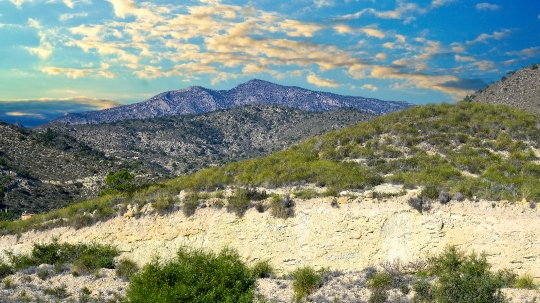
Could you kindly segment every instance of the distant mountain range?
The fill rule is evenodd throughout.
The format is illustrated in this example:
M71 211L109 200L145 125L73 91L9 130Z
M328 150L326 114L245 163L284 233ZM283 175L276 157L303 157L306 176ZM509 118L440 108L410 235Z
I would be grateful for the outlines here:
M157 95L143 102L97 111L77 113L73 113L56 119L50 122L57 122L75 124L90 124L116 121L130 119L138 119L189 114L197 114L246 105L267 104L285 106L307 111L326 111L344 108L352 108L372 114L379 115L412 107L413 105L407 102L385 101L379 99L339 95L331 93L314 91L292 86L284 86L261 80L253 79L230 90L214 90L197 86L193 86L185 89L165 92Z
M470 101L491 104L499 104L506 105L522 109L536 114L540 114L540 64L533 64L514 72L510 72L499 81L477 92L473 95L466 99Z

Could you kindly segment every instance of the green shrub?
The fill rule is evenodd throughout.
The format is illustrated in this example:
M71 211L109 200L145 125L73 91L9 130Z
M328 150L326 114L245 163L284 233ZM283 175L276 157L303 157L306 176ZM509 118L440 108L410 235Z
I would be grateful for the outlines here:
M436 302L445 303L464 303L473 302L484 303L505 302L505 298L499 289L504 285L504 281L499 274L492 273L484 255L473 254L466 256L457 250L456 246L451 246L446 248L442 254L433 261L433 272L437 277L437 281L434 287L434 295Z
M514 284L513 286L517 288L524 289L536 289L539 287L538 286L534 281L533 277L529 274L524 274L516 279Z
M46 280L50 277L51 273L49 270L42 270L37 273L37 276L42 280Z
M13 268L7 264L0 262L0 279L2 279L9 275L13 274L14 272Z
M235 194L235 195L229 197L228 200L227 210L231 212L234 212L237 216L242 217L246 211L250 208L251 204L250 198L247 194L246 190L242 189L238 189Z
M255 279L251 277L249 269L241 262L237 253L229 249L222 250L219 254L209 253L198 250L191 250L182 247L178 252L175 260L161 264L157 258L143 267L137 274L132 277L126 294L127 302L134 303L142 302L147 303L190 302L196 303L209 302L226 302L251 303L253 299L253 290Z
M308 266L295 270L291 275L294 279L293 284L293 289L295 293L295 299L299 300L303 297L310 294L319 284L321 280L321 273L316 271L312 268Z
M169 197L165 197L155 200L157 201L152 202L152 207L155 211L160 212L166 212L170 211L174 208L174 204L175 202L173 197L171 196L167 196Z
M256 263L255 263L251 269L251 273L253 277L258 278L269 278L273 276L274 276L274 270L272 266L270 264L268 260L263 260Z
M55 297L60 299L65 298L69 296L68 292L67 294L66 286L56 286L58 287L49 288L45 288L44 291L45 294L55 296Z
M435 297L433 292L433 288L426 276L421 275L416 277L413 283L413 289L415 292L413 297L411 301L413 303L430 303L434 302Z
M392 288L393 282L393 277L388 273L376 273L370 277L367 284L371 291L371 294L368 301L370 303L383 303L387 301L388 297L388 289Z
M122 258L117 262L116 267L116 275L124 278L129 279L138 271L138 267L136 263L132 260L127 258Z

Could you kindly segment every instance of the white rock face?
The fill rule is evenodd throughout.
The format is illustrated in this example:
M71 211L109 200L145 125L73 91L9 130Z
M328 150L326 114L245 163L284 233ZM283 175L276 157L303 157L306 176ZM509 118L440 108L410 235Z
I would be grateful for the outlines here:
M241 219L225 210L210 207L199 209L192 217L186 218L181 211L164 216L152 213L143 214L139 217L119 217L83 229L59 228L47 231L26 232L19 237L14 235L0 237L0 252L8 249L18 252L29 252L34 242L50 241L51 237L58 237L61 242L77 243L93 241L117 245L124 256L131 258L141 265L158 255L163 259L173 258L180 245L216 250L227 246L237 249L242 257L250 263L267 258L279 272L289 272L300 266L310 265L316 268L325 267L349 271L377 265L386 260L396 260L409 261L440 252L447 245L455 245L467 252L485 252L494 269L510 268L520 274L528 273L539 280L540 272L540 211L525 204L513 204L502 202L452 202L446 205L435 204L429 212L419 213L407 205L407 196L386 201L363 199L338 198L336 207L331 207L331 198L304 200L296 200L295 217L284 220L272 217L269 211L262 214L251 208Z

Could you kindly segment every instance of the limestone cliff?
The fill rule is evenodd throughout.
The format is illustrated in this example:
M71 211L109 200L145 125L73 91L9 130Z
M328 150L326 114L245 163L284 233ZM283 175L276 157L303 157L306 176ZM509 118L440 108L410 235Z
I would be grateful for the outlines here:
M485 252L494 269L510 268L521 274L528 273L537 279L540 278L540 223L540 211L536 208L530 208L528 204L480 201L451 202L445 205L436 204L430 211L421 214L408 206L405 196L384 201L362 198L352 199L341 197L332 207L331 198L304 200L296 200L295 217L284 220L272 217L269 211L261 213L251 208L241 219L223 209L208 207L200 209L191 217L185 217L181 211L163 215L141 210L140 215L119 217L79 230L64 227L46 231L33 231L18 235L0 237L0 250L10 249L16 252L28 252L36 241L48 241L53 237L72 243L93 241L117 245L125 256L132 258L142 265L158 255L165 259L172 257L181 245L217 250L225 246L236 248L248 262L267 258L280 272L288 272L302 265L346 270L361 269L388 260L400 259L405 261L440 252L446 245L454 244L466 252Z

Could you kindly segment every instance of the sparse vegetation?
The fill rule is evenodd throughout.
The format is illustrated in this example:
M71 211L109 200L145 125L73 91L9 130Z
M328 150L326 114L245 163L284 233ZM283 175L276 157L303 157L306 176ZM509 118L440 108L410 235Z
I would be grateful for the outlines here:
M295 298L297 301L304 297L308 295L318 286L321 281L321 276L324 271L317 271L311 267L307 266L296 269L291 275L294 278L293 287L295 294Z

